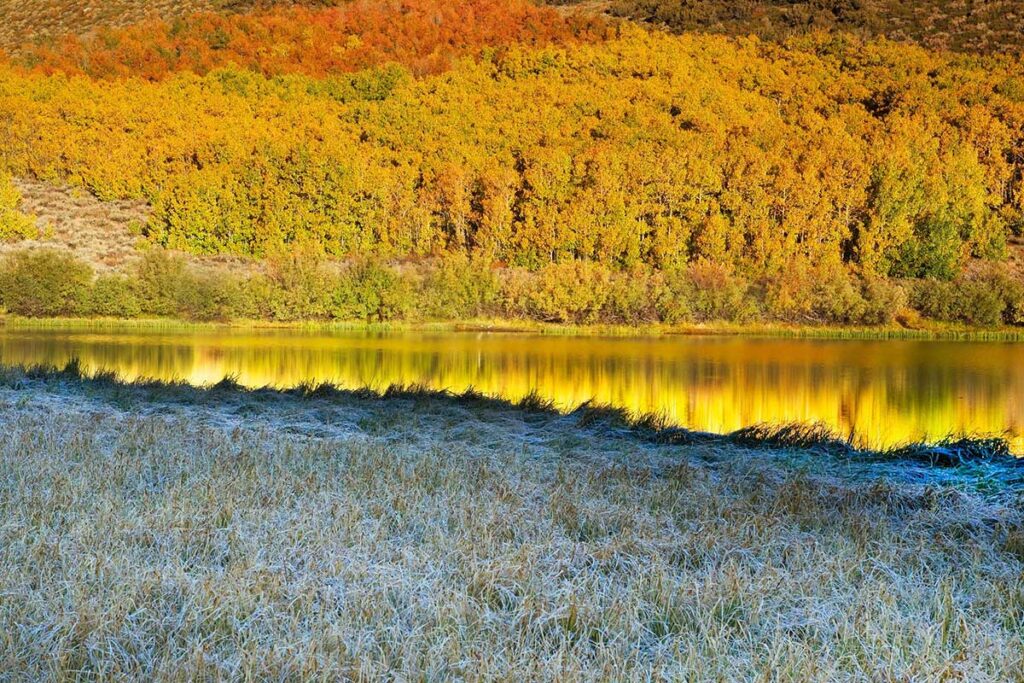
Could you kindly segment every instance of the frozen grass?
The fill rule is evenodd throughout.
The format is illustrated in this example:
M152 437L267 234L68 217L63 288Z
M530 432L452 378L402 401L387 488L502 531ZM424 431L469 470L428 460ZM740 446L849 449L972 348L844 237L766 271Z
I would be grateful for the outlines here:
M685 443L657 424L593 406L562 416L535 399L517 407L473 395L454 397L404 388L377 395L311 386L288 392L241 390L229 380L207 390L157 382L125 385L108 376L83 380L73 368L65 372L0 371L0 680L64 679L487 680L1024 680L1024 531L1018 494L983 495L970 483L976 469L934 468L924 463L832 456L811 447L788 451L694 436Z

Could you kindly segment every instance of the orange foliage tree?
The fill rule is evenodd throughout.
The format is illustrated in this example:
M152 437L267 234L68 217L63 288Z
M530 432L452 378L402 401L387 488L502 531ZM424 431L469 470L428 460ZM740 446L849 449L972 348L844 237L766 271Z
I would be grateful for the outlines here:
M177 71L190 71L202 74L229 65L257 71L266 75L303 74L318 77L333 73L354 71L388 62L399 62L417 74L435 73L446 69L455 57L512 44L542 45L602 37L609 29L601 19L568 16L523 0L357 0L340 6L324 8L282 7L245 14L202 13L169 21L157 19L122 28L107 28L85 37L71 35L47 45L26 45L19 51L15 62L45 74L87 75L98 78L139 77L157 81Z

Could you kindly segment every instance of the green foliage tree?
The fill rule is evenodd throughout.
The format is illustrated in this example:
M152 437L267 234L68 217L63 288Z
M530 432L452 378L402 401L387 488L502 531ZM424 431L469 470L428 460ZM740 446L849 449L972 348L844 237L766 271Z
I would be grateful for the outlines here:
M185 259L158 249L146 251L136 267L134 284L141 312L149 315L162 316L176 316L180 309L179 305L187 276Z
M134 282L125 276L115 275L100 275L92 285L88 299L87 309L90 314L103 317L120 318L135 318L141 315L142 310Z
M403 277L395 270L375 260L363 260L352 265L337 278L332 294L332 312L335 317L345 320L362 320L370 322L383 322L403 319L411 315L415 303L411 280L407 277Z
M7 256L0 265L0 300L9 312L28 317L50 317L73 316L87 312L87 306L93 274L91 268L76 259L68 253L54 250L16 252Z
M496 312L500 291L500 282L487 261L481 258L471 258L460 252L437 263L428 272L423 280L419 308L426 316L442 320L466 320L488 316Z

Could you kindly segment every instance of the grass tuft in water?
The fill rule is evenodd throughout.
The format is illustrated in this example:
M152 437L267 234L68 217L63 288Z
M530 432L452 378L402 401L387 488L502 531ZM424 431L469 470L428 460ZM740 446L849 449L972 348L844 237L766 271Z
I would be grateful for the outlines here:
M777 448L808 450L819 450L824 452L845 454L854 451L850 441L839 438L831 428L821 423L796 423L774 424L757 424L733 432L724 437L734 444L749 447L767 446Z
M940 467L957 467L979 461L989 461L999 459L1011 459L1015 460L1006 439L995 438L951 436L933 444L911 444L888 450L885 455L894 459L921 462Z

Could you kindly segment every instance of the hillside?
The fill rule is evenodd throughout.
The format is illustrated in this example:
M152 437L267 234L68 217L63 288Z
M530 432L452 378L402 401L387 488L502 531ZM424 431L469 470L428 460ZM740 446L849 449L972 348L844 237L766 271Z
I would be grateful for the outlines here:
M148 83L132 79L109 83L0 71L0 113L9 123L4 155L11 173L70 181L105 199L147 198L154 205L148 235L164 246L190 251L265 256L278 244L313 239L331 256L366 254L394 258L468 251L529 268L570 260L592 260L614 267L669 266L701 258L767 276L805 263L853 263L880 275L951 277L967 257L1002 258L1008 234L1020 231L1022 146L1018 133L1024 110L1018 61L978 64L890 44L846 43L787 49L714 37L655 35L632 29L614 41L559 47L515 47L458 63L447 73L419 78L381 56L353 75L275 79L235 70Z
M66 34L84 34L101 27L122 26L155 17L172 18L200 11L219 11L239 6L244 0L105 0L101 2L90 2L86 0L0 0L0 48L10 50L30 41L43 40L60 37Z
M1024 0L920 0L912 3L901 0L739 0L551 0L550 4L563 7L576 6L593 15L602 13L666 26L678 32L701 31L779 39L817 29L847 31L865 37L883 36L916 42L928 48L985 53L1008 51L1020 52L1024 45ZM0 0L0 49L15 50L29 42L46 41L68 35L88 35L101 28L125 26L152 19L172 20L199 12L239 12L272 6L306 5L312 7L345 3L338 0L117 0L94 4L83 0Z
M203 12L233 14L279 6L307 5L313 7L342 3L347 0L103 0L97 3L86 0L0 0L0 50L11 51L33 42L47 42L70 35L83 36L91 34L100 29L123 27L154 19L172 20Z
M919 317L976 324L1024 323L1024 284L1014 263L1024 231L1024 66L1014 55L968 56L890 41L816 33L788 43L647 29L575 10L563 11L522 0L361 0L335 7L276 7L248 13L200 13L174 19L154 18L22 50L0 68L0 207L9 226L0 232L15 252L35 237L19 210L53 226L51 241L94 263L91 271L79 269L83 288L94 273L130 270L138 243L208 258L263 262L297 254L310 261L272 282L201 282L200 291L244 293L200 315L302 319L517 316L548 322L620 324L766 320L818 324L916 324ZM104 237L63 210L86 210L74 193L146 209ZM84 313L112 309L83 302L7 302L8 310ZM424 279L457 294L458 304L424 311L409 293L428 291ZM317 273L319 262L374 264L344 286ZM181 306L145 303L142 312L196 310L196 296ZM14 268L13 282L43 264L27 261ZM370 310L362 307L365 286L377 292Z
M230 66L270 75L299 74L320 78L397 62L417 76L444 71L457 59L511 46L535 47L599 39L607 33L606 20L564 13L524 0L468 0L455 4L433 0L356 0L334 7L283 5L250 12L203 12L172 18L156 16L126 26L109 26L81 35L68 35L55 42L26 43L13 50L13 64L43 74L63 73L104 79L139 77L159 81L183 70L199 74Z
M646 0L610 0L604 8L613 15L667 26L676 31L704 31L737 35L753 34L770 39L780 39L818 29L852 32L865 37L885 36L893 39L914 41L928 48L987 53L1009 50L1019 52L1024 45L1024 3L1020 0L848 0Z

